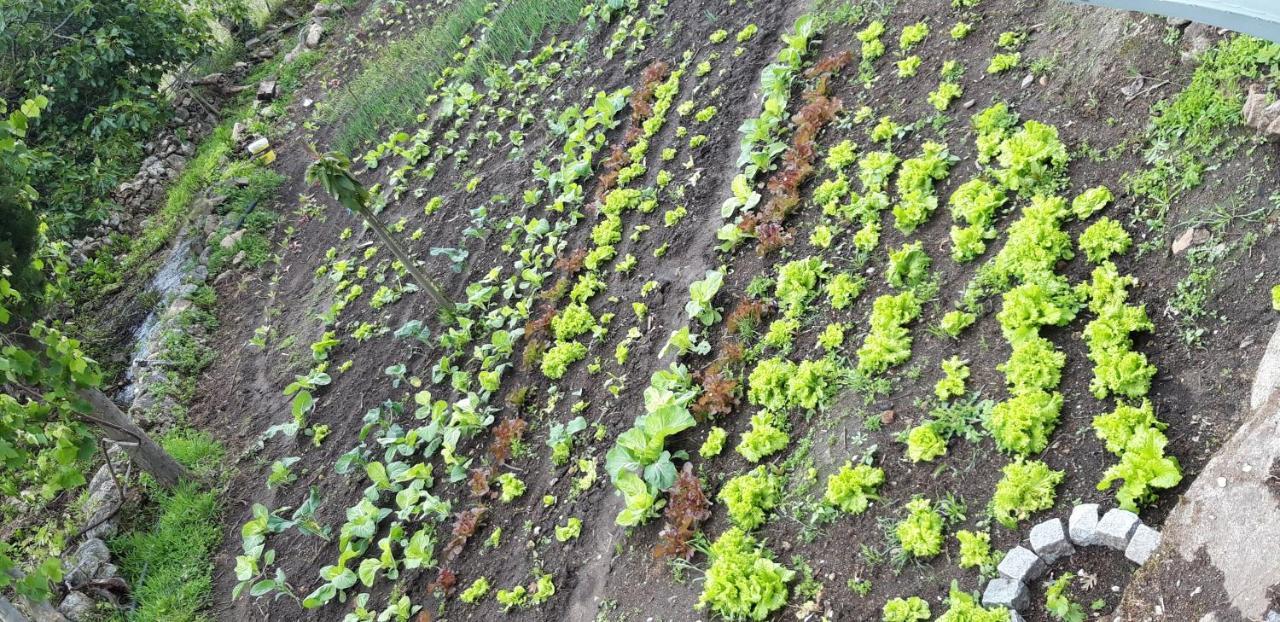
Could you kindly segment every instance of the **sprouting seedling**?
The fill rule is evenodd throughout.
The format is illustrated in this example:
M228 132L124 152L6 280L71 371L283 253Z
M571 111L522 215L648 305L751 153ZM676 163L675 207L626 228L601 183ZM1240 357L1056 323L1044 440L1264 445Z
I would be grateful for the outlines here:
M307 168L306 177L307 183L318 184L343 207L360 216L390 250L395 257L406 269L435 305L446 313L453 314L455 307L436 283L422 272L399 243L369 209L369 192L350 172L350 161L345 155L335 152L330 152L321 156Z

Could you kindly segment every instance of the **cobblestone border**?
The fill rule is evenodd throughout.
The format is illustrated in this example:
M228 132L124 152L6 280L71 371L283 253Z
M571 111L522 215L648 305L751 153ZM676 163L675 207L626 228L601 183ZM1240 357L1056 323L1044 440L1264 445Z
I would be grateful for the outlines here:
M1029 584L1044 575L1055 562L1074 554L1076 547L1101 546L1123 552L1128 560L1140 566L1148 561L1160 543L1161 535L1159 531L1143 523L1136 513L1115 507L1100 516L1100 506L1096 504L1081 504L1073 508L1064 527L1062 518L1052 518L1034 525L1029 532L1029 547L1018 545L1008 551L997 567L999 576L987 584L982 595L982 605L988 607L999 606L1011 610L1011 622L1023 622L1022 614L1030 604Z

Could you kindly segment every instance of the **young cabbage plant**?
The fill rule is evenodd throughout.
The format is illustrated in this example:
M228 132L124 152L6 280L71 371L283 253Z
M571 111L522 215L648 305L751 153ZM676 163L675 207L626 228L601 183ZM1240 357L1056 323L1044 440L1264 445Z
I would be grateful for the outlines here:
M415 264L401 245L369 209L369 192L350 174L350 161L346 156L336 152L331 152L322 156L307 168L306 177L308 183L320 185L336 202L353 213L359 215L389 249L398 261L402 264L437 307L451 315L456 308L444 294L441 288Z

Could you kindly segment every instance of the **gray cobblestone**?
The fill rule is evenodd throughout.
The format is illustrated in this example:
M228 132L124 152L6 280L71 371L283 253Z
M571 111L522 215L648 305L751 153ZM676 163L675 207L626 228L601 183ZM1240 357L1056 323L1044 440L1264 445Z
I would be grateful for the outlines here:
M1100 544L1119 551L1124 551L1128 545L1131 535L1140 523L1138 516L1132 512L1116 508L1108 511L1099 521L1097 527L1097 536Z
M983 592L981 601L984 607L994 607L999 606L1015 610L1024 609L1029 603L1029 592L1026 585L1020 581L1008 578L997 578L990 581Z
M1069 531L1070 539L1078 546L1091 546L1100 544L1097 538L1097 528L1099 517L1099 504L1081 504L1074 508L1069 519Z
M1126 558L1135 563L1142 565L1146 563L1159 545L1161 538L1161 533L1144 524L1138 524L1130 539L1125 551Z
M1061 519L1055 518L1041 522L1030 530L1030 542L1032 550L1048 564L1052 564L1062 558L1073 554L1075 550L1067 534Z
M1047 568L1043 560L1030 550L1019 546L1011 549L997 567L998 572L1004 577L1026 583L1033 581L1043 575Z

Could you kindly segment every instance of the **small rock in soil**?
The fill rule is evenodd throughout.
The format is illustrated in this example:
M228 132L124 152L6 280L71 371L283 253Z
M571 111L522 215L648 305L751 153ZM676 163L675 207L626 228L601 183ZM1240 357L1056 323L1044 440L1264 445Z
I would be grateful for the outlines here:
M1198 228L1192 228L1187 230L1175 240L1171 246L1171 250L1174 255L1180 254L1192 246L1208 240L1209 236L1208 232Z

